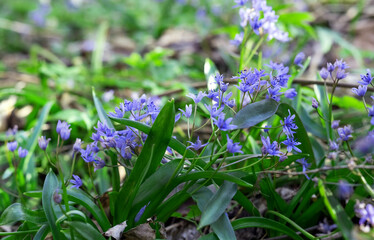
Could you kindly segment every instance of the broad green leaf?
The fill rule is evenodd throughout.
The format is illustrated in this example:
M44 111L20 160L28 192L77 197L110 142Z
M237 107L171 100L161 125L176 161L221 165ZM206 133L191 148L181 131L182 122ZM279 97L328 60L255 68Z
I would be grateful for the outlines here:
M141 184L144 180L155 172L161 161L164 155L171 138L174 127L175 116L174 99L166 103L157 117L150 131L146 141L138 158L133 169L123 185L118 195L115 206L117 214L114 217L116 225L117 224L126 220L134 200Z
M216 89L218 86L215 80L215 75L219 73L214 63L211 59L207 58L205 60L204 68L204 72L206 79L207 83L207 87L209 91L212 90L216 90Z
M33 154L34 151L37 144L38 138L40 135L42 130L42 126L43 126L47 118L51 108L54 103L52 102L48 102L43 108L40 115L36 125L33 130L32 134L28 140L25 148L29 151L26 157L25 158L21 158L21 160L19 164L19 169L22 169L23 174L26 182L34 182L36 181L36 177L35 160Z
M59 217L56 221L56 225L60 225L63 222L68 219L68 216L71 217L72 220L76 219L80 219L82 222L86 222L87 220L85 214L78 210L72 210L68 212L67 212Z
M223 184L219 189L211 198L206 204L203 209L201 209L202 213L200 221L198 228L200 229L205 226L209 225L216 221L225 211L227 207L231 201L237 190L237 185L231 182L226 181L225 180Z
M341 205L335 198L330 190L324 186L322 179L318 179L318 188L322 198L329 213L331 217L338 226L344 238L348 240L353 239L352 230L353 232L353 224Z
M253 126L273 116L277 111L279 103L272 99L267 99L257 102L249 104L240 110L234 117L232 123L234 125L236 125L236 129L240 129L252 127Z
M42 225L37 232L34 237L33 240L44 240L49 232L50 232L50 228L48 224L44 224L46 225Z
M53 200L53 194L55 193L56 189L59 189L59 182L56 176L53 172L54 171L50 170L45 179L43 187L42 196L42 203L45 214L54 239L60 239L61 237L60 229L57 227L56 222L57 218L55 212L54 205L56 205Z
M294 231L285 225L273 220L265 218L259 217L245 217L236 220L232 222L232 225L235 231L236 230L246 228L253 228L253 227L269 229L277 231L297 240L301 240L303 239L294 232L296 231Z
M233 229L227 215L226 215L225 211L227 206L223 206L222 205L223 209L219 209L220 213L216 219L210 223L212 228L214 232L218 237L218 238L223 240L226 239L236 239L236 237ZM208 188L204 187L197 191L193 194L192 195L193 199L196 201L199 208L202 212L204 215L204 211L208 208L211 201L219 193L213 194ZM234 184L229 183L229 186L234 186ZM235 190L236 192L236 188L235 186Z
M25 220L25 216L24 212L20 203L14 203L4 210L0 217L0 226L9 224L20 221Z
M101 233L92 226L90 224L77 221L72 221L70 222L66 221L65 223L69 225L69 227L73 228L76 233L78 234L77 239L81 239L90 240L94 239L97 240L105 240Z
M295 119L294 119L296 126L297 124L298 129L294 130L297 132L294 135L298 142L301 142L302 144L298 146L301 150L303 154L304 153L309 154L309 162L312 162L312 166L315 166L316 162L314 155L313 149L307 133L302 122L299 117L295 110L289 105L284 103L281 103L278 108L277 112L276 113L279 117L284 118L290 115L288 114L295 115Z

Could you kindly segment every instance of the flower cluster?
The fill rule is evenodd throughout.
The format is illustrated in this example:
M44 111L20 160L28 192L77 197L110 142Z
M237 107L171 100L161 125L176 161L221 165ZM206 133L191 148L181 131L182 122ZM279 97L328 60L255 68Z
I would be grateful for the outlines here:
M272 40L273 38L283 42L289 41L289 37L287 32L283 32L276 26L279 16L275 14L275 11L269 6L267 6L266 0L252 0L251 8L245 6L248 1L239 0L241 1L235 1L237 4L233 7L240 7L239 11L239 15L241 20L240 25L244 28L249 25L252 29L255 34L259 35L263 35L267 34L267 41ZM233 44L238 45L242 43L244 34L245 33L241 32L235 36L235 38L232 42Z
M366 205L362 203L357 203L355 207L356 216L360 218L359 222L361 229L365 231L369 231L370 230L370 226L373 227L374 227L374 208L372 204L366 204Z
M15 140L14 140L7 143L7 148L9 151L14 153L17 149L17 146L18 148L18 154L19 158L24 158L27 156L28 152L28 150L26 149L24 149L20 146L18 147L18 142ZM16 135L18 131L18 127L17 125L12 128L13 129L8 129L7 133L7 137L12 137L16 136Z
M330 77L332 81L336 83L340 80L346 78L347 74L349 74L345 72L345 70L350 67L341 59L342 60L336 60L334 64L328 62L326 68L323 68L320 70L320 74L321 78L325 80L329 78L327 77Z

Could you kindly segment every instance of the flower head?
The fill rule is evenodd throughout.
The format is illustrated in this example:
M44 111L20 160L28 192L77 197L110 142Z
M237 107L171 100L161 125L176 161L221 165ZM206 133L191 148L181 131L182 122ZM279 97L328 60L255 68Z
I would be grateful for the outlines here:
M20 158L25 158L27 156L28 152L28 150L24 149L21 147L19 147L18 150L18 154Z
M60 194L58 189L56 189L53 195L53 200L56 204L60 204L62 200L62 195Z
M367 108L368 112L368 116L371 117L371 121L370 122L373 126L374 124L374 106L370 107L372 108Z
M366 207L365 207L360 204L356 207L355 211L357 216L360 218L359 223L362 226L366 224L371 226L374 227L374 208L372 204L366 204Z
M362 81L360 81L357 83L364 85L368 85L372 82L373 78L371 74L371 73L370 69L367 69L367 73L365 75L363 74L360 75Z
M38 144L39 146L42 150L46 150L46 149L48 145L50 140L52 139L48 138L47 140L45 136L41 136L38 140Z
M209 143L202 144L202 143L199 138L199 136L198 136L196 141L195 143L188 141L188 143L192 144L186 148L192 148L197 151L198 150L203 147L204 147Z
M201 92L201 90L197 95L191 94L193 93L188 93L187 96L191 98L195 103L196 104L198 104L203 98L203 97L207 96L205 92Z
M225 114L221 113L218 117L217 119L213 118L213 121L216 126L222 131L228 131L233 129L237 126L231 124L232 118L225 119Z
M242 153L244 152L240 149L243 147L238 144L240 143L234 143L233 140L230 139L228 135L227 136L227 151L234 154L235 153Z
M17 145L18 145L17 141L11 141L13 142L8 142L7 145L9 151L13 152L17 149Z
M347 125L347 126L342 127L344 128L339 128L337 129L339 137L342 141L347 141L351 138L352 138L353 129L352 129L351 125Z
M183 110L179 108L179 109L186 118L190 118L190 117L192 113L192 104L188 105L186 105L186 111Z
M303 171L306 178L309 179L310 179L308 175L304 172L309 168L311 164L307 162L308 161L304 158L302 158L295 161L299 163L302 165L302 171Z
M344 180L340 180L339 182L338 189L338 194L341 199L349 199L349 198L353 193L353 188L348 182Z
M77 138L73 146L73 151L75 152L79 152L81 149L81 145L83 142L81 139Z
M291 115L290 110L288 110L289 114L290 115L284 118L284 123L282 120L280 121L283 126L283 132L288 136L290 136L294 134L296 132L292 130L298 129L298 128L294 121L295 117L295 115Z
M302 52L301 52L297 54L294 60L294 64L300 67L301 68L303 67L302 62L303 62L305 58L305 54Z
M325 68L322 68L320 71L320 75L322 79L326 80L327 79L329 75L329 71Z
M352 88L352 92L359 96L359 97L363 97L366 93L367 89L367 86L365 85L359 85L358 88Z
M297 93L294 88L289 88L291 89L286 90L284 94L285 97L290 99L294 99L297 95Z
M333 122L331 124L331 128L333 129L337 129L339 126L340 120L333 120Z
M82 181L79 176L72 174L74 175L72 175L74 179L71 179L70 182L72 185L73 183L72 188L76 188L77 189L81 187L82 185Z
M314 98L312 98L312 107L316 109L317 109L319 104L318 105L318 101Z
M287 146L287 150L288 152L292 152L292 150L295 150L297 152L301 152L301 150L297 147L295 147L301 144L301 143L296 141L293 137L289 137L289 135L286 140L281 143L285 144Z
M266 137L261 136L261 140L263 144L262 151L262 152L264 155L267 154L274 156L281 156L283 152L279 151L279 146L277 142L275 141L271 142L269 137L265 138Z
M70 136L71 129L69 128L70 126L71 125L67 123L67 122L58 120L57 126L56 128L56 132L60 135L63 140L67 140Z

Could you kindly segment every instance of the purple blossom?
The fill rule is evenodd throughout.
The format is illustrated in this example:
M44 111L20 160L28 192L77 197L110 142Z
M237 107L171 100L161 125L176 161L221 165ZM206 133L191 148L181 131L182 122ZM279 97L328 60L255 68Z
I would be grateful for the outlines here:
M295 96L296 98L297 94L297 93L294 88L289 88L291 89L286 90L284 94L285 97L290 99L294 99Z
M104 102L108 102L114 99L114 90L107 90L109 91L105 91L102 96L103 103Z
M48 4L39 4L38 8L30 12L30 15L29 15L32 21L39 27L44 27L46 23L46 18L50 11L50 5Z
M249 19L250 25L255 33L258 35L260 34L259 31L260 27L262 27L263 23L263 21L261 20L259 20L259 16L255 16L255 17Z
M196 104L197 104L201 101L203 97L207 96L205 92L201 92L201 90L197 95L191 94L193 93L188 93L187 96L191 98L195 103Z
M312 98L312 107L316 109L317 109L319 105L317 100L314 98Z
M296 132L292 130L298 129L297 125L294 123L295 115L291 115L290 109L289 111L288 109L289 114L290 115L284 118L284 123L282 120L280 121L283 126L283 131L287 136L291 136Z
M57 189L56 189L53 195L53 200L56 204L60 204L62 200L62 196L63 195L59 194L59 190Z
M144 213L145 210L149 203L145 205L139 210L139 211L135 217L135 220L134 218L135 223L139 221L141 217Z
M97 149L97 147L95 143L92 143L87 145L86 149L82 149L80 150L81 156L85 162L89 163L95 161L96 157L97 157L97 153L99 149Z
M363 224L372 225L370 226L374 227L374 208L372 204L366 204L366 207L356 207L355 211L357 216L360 218L359 223L361 225L365 225Z
M322 79L326 80L327 79L329 75L329 71L325 68L322 68L320 71L320 75Z
M265 138L266 137L261 136L261 140L263 144L262 151L262 152L264 155L268 154L272 156L281 156L283 152L279 151L279 146L277 142L275 141L271 142L269 137Z
M323 233L328 234L332 232L337 227L336 224L331 224L333 225L328 224L327 220L325 218L324 221L319 223L319 225L318 229L323 232Z
M233 140L230 139L228 135L227 136L227 151L234 154L235 153L242 153L243 155L243 151L240 149L243 147L238 144L240 143L234 143Z
M210 114L212 118L215 118L219 116L223 110L224 108L224 106L221 106L219 109L218 106L211 106L204 104L205 108L206 107Z
M271 98L276 101L279 102L280 100L280 95L281 97L282 93L280 93L280 87L276 87L272 88L268 88L268 95L267 93L266 98Z
M304 158L302 158L295 161L299 163L302 165L302 170L305 176L308 180L310 179L308 175L304 172L307 171L311 164L307 162L308 161Z
M73 151L76 152L80 152L81 148L81 144L83 143L81 139L77 138L73 146Z
M330 74L335 70L336 66L333 66L335 65L331 63L327 63L327 71L331 73Z
M341 199L349 199L350 197L353 193L353 188L348 182L344 180L340 180L339 182L338 189L338 194Z
M302 52L301 52L297 54L294 60L294 64L300 67L301 68L303 67L302 62L303 62L305 58L305 54Z
M178 112L175 116L175 123L179 121L181 116L180 112L179 114Z
M296 141L293 137L287 137L287 139L285 141L281 142L287 146L287 150L288 152L292 152L292 150L296 150L294 151L299 152L301 153L301 150L297 147L295 147L301 144L301 143Z
M335 67L341 70L345 70L345 69L349 68L349 67L343 59L339 60L336 60L334 64L334 68Z
M351 125L347 125L347 126L342 127L344 128L339 128L337 129L339 137L342 141L347 141L351 138L352 138L353 129L352 129Z
M352 92L359 96L359 97L363 97L366 93L367 89L367 86L365 85L359 85L358 88L352 88Z
M28 150L24 149L21 147L19 147L18 150L18 154L20 158L25 158L27 156L28 152Z
M235 101L234 99L230 99L233 94L231 91L230 93L229 93L225 96L222 98L222 103L226 105L231 108L233 108L235 105Z
M244 36L244 32L242 32L240 33L235 35L234 39L229 41L231 42L230 43L236 46L239 46L243 41Z
M18 125L14 125L14 126L13 128L9 128L6 133L7 138L8 137L11 136L15 136L17 134L18 130Z
M357 83L364 85L368 85L372 82L373 78L371 74L371 73L370 69L367 69L367 73L365 75L363 74L360 75L362 81L360 81Z
M7 145L9 151L13 152L17 149L17 145L18 145L17 141L11 141L13 142L8 142Z
M94 160L94 165L93 163L94 167L94 172L95 172L99 169L101 169L106 166L105 162L99 158L100 159Z
M336 77L338 81L339 80L346 78L347 75L349 75L345 72L346 71L339 68L336 73Z
M196 141L195 143L188 141L188 143L192 144L186 148L189 148L187 149L192 148L197 151L198 150L203 147L204 147L209 143L202 144L202 143L199 138L199 136L198 136Z
M39 146L42 150L46 150L46 149L48 145L50 140L52 139L48 138L47 140L45 136L41 136L38 140L38 144Z
M225 114L221 113L216 120L216 118L213 118L213 121L216 126L222 131L228 131L236 128L236 126L230 124L232 120L232 118L229 118L225 120Z
M370 107L372 108L367 108L368 112L368 116L371 117L371 121L370 122L373 126L374 124L374 106Z
M56 132L60 135L63 140L67 140L70 136L71 129L69 128L70 126L71 125L67 123L67 122L58 120L57 126L56 128Z
M333 141L330 140L329 147L330 150L333 151L337 151L339 148L339 144L337 142Z
M183 110L179 108L179 109L186 118L190 118L190 117L192 113L192 104L188 105L186 105L186 111Z
M339 126L340 120L334 120L331 125L332 130L333 129L337 129Z
M82 185L82 181L79 176L73 174L72 177L75 179L71 179L70 182L72 185L73 183L72 188L76 188L77 189L81 187Z

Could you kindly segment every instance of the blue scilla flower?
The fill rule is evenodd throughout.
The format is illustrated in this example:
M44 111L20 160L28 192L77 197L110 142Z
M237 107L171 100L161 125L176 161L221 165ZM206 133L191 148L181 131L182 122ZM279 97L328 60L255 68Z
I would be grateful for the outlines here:
M273 141L272 144L269 137L264 138L266 137L261 136L261 140L263 144L262 150L261 148L263 154L265 155L267 154L273 156L279 156L283 155L281 151L279 150L279 146L277 142L278 141Z
M74 175L72 175L74 179L71 179L70 182L72 184L72 188L76 188L77 189L81 187L82 185L82 181L79 176L72 174Z
M329 75L329 71L325 68L322 68L320 71L320 75L322 79L326 80L327 79Z
M261 28L263 24L263 20L261 20L260 21L259 16L255 16L249 19L250 25L255 33L257 34L255 35L259 35L260 33L259 34L259 29Z
M95 158L96 160L98 150L99 150L96 145L98 143L94 142L92 143L87 145L86 149L82 149L80 150L81 156L85 162L89 163L95 161Z
M42 150L46 150L46 149L48 145L50 140L52 139L48 138L47 140L45 136L41 136L38 140L38 144L39 146Z
M230 139L228 135L227 136L227 151L230 153L242 153L243 155L242 146L239 145L239 143L234 143L233 140Z
M295 57L294 62L294 64L300 67L301 68L303 67L302 62L303 62L305 58L305 54L302 52L298 53Z
M374 124L374 106L370 107L372 108L367 108L368 112L368 116L371 117L371 121L370 122L373 126Z
M24 149L21 147L19 147L18 150L18 154L20 158L25 158L27 156L28 152L28 150Z
M333 129L337 129L339 126L340 120L334 120L333 122L332 120L331 127Z
M190 118L190 117L192 113L192 104L188 105L186 105L186 111L183 110L179 108L179 109L186 118Z
M243 41L244 36L244 32L242 32L240 33L235 35L234 39L229 41L231 42L230 43L236 46L239 46Z
M222 131L228 131L233 129L237 126L231 124L232 118L225 119L225 114L223 113L221 113L216 120L216 118L213 118L213 121L216 126Z
M7 145L9 151L13 152L17 149L17 145L18 145L17 141L11 141L13 142L8 142Z
M331 141L330 139L329 148L331 151L337 151L339 148L339 144L335 141Z
M359 85L358 88L352 88L352 92L359 96L359 97L363 97L366 93L367 89L367 86L365 85Z
M93 164L94 166L94 172L95 172L99 169L101 169L105 167L106 165L104 161L99 158L95 160Z
M318 101L314 98L312 98L312 107L316 109L317 109L319 105Z
M271 98L278 102L280 101L280 97L282 94L280 91L280 87L271 87L267 89L268 93L266 96L266 98Z
M294 88L289 88L291 89L286 90L284 94L285 97L290 99L294 99L297 95L297 93Z
M73 146L73 151L75 152L79 152L81 149L81 145L83 142L81 139L77 138Z
M286 140L282 142L285 146L286 144L287 150L288 152L292 152L292 150L296 150L294 151L299 152L301 153L302 151L297 147L295 147L299 145L302 143L295 141L297 140L292 137L290 137L288 136Z
M345 69L349 68L349 67L343 59L339 59L341 60L336 60L334 64L334 68L335 67L341 70L345 70Z
M345 70L339 68L336 73L336 77L338 81L339 80L346 78L348 74L345 72Z
M368 85L372 82L373 78L371 74L371 73L370 69L367 69L367 73L365 75L361 74L360 76L362 81L360 81L357 83L364 85Z
M233 93L231 92L226 95L227 96L222 97L222 103L226 105L231 108L235 107L235 99L229 99L232 97Z
M14 125L14 126L13 128L9 128L6 133L6 135L7 137L14 136L17 134L18 130L18 125Z
M56 126L56 131L60 136L63 140L65 140L69 139L71 130L70 128L70 124L67 123L67 122L58 120L57 127Z
M353 188L348 182L344 180L340 180L338 186L338 194L341 199L349 199L350 197L353 193Z
M189 97L196 103L194 104L198 104L203 98L204 96L205 98L206 94L207 93L199 91L197 95L191 94L193 93L189 93L188 92L187 97Z
M186 148L189 148L187 149L191 148L197 151L198 150L206 146L209 143L202 144L201 140L200 140L198 135L196 142L195 143L188 141L188 143L192 144Z
M336 66L335 65L331 63L327 63L327 71L331 73L330 74L335 70Z
M287 136L291 136L296 132L292 130L294 130L298 129L298 128L294 121L295 117L295 115L291 115L290 109L289 111L288 109L289 114L288 116L284 118L284 121L280 121L283 127L283 131Z
M351 138L352 138L353 129L352 129L351 125L347 125L347 126L342 127L344 128L339 128L337 129L339 137L342 141L347 141Z
M374 226L374 208L372 204L366 204L366 207L360 206L362 204L359 204L356 208L355 210L356 214L360 219L359 218L359 223L361 226L364 225L369 225Z
M304 158L302 158L295 161L299 163L302 165L302 170L305 176L308 180L310 179L308 175L305 173L309 168L311 164L307 162L308 161Z
M219 109L218 106L211 106L204 104L204 105L209 112L212 118L214 118L218 117L223 110L224 108L224 106L221 106Z

